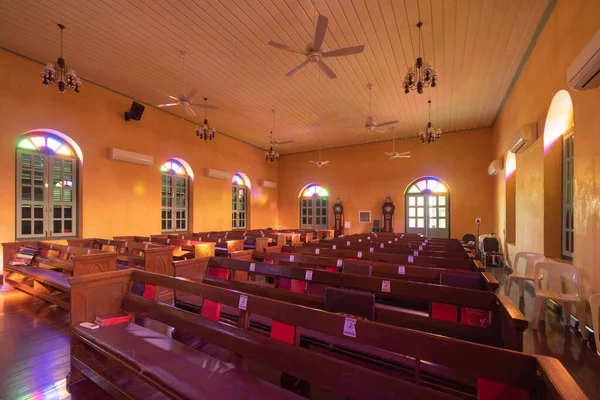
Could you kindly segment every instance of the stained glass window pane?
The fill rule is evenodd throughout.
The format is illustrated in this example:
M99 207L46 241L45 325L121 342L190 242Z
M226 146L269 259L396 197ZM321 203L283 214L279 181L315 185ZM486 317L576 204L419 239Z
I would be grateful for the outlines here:
M427 186L427 182L424 180L416 183L416 185L419 189L421 192L425 190L426 190Z
M62 146L57 149L59 150L56 150L56 154L70 156L72 155L72 153L69 149L69 148L64 145L62 145Z
M56 152L56 150L63 144L57 140L50 137L48 137L46 141L46 146L52 150L52 151Z
M408 192L409 193L420 193L421 191L416 185L412 185L414 186L411 186Z
M430 180L432 179L428 180L427 181L427 189L434 191L437 186L439 182L435 180Z
M23 139L18 143L17 147L23 149L31 150L35 150L36 148L30 140L26 138L27 139Z
M43 136L34 136L29 138L31 141L37 149L45 147L46 142L46 138Z
M446 186L442 183L440 182L433 191L436 193L446 193L447 191L447 190Z

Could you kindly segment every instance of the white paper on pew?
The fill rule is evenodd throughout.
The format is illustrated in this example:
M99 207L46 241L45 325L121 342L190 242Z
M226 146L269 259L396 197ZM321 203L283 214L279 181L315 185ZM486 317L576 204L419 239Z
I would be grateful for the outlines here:
M398 238L394 238L395 241L398 241Z
M343 260L339 259L337 261L337 267L342 267L343 263Z
M380 243L380 248L384 248L384 243Z
M336 250L337 246L335 245L333 245L332 248L334 250Z
M350 242L346 242L346 246L350 246Z
M345 320L344 326L343 335L351 337L356 338L356 330L355 326L357 321L356 319L346 317Z
M362 242L362 239L358 239L358 242ZM349 242L348 241L348 243L349 243Z
M362 258L362 252L360 251L358 252L357 253L357 258Z
M409 263L413 263L414 261L414 260L413 256L408 256L408 261Z
M369 240L372 238L369 236L366 238Z
M398 274L404 275L405 273L405 266L398 266Z
M393 242L390 240L388 240L388 244L391 244Z
M384 292L390 292L390 289L391 285L389 280L383 280L381 290Z
M305 275L305 280L309 281L313 281L312 280L313 271L311 270L306 270Z
M419 251L423 251L423 246L419 246Z
M247 301L248 299L246 295L240 295L239 301L238 308L242 310L246 310L247 306Z
M295 257L294 255L290 255L289 258L289 262L293 262L295 261Z
M320 254L320 249L319 248L315 248L315 254L318 255Z
M372 247L370 247L369 251L372 252L374 252L374 248Z
M419 254L418 251L414 251L413 255L416 256L420 255Z
M255 263L250 263L249 271L250 270L252 272L256 271L255 270L255 266L256 267Z

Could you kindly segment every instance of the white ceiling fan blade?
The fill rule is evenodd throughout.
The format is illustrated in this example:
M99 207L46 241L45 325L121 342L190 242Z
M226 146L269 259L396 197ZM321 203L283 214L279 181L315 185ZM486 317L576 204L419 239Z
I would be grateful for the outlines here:
M187 101L190 102L197 92L197 89L191 89L188 93L186 97Z
M288 77L289 77L294 74L299 70L305 66L309 61L308 58L300 64L294 68L286 72L285 76Z
M405 152L399 153L399 155L406 156L404 155L409 155L410 157L410 151Z
M334 57L347 56L362 53L364 50L364 45L359 45L361 46L355 46L338 49L330 51L323 53L323 57Z
M330 161L322 161L321 164L324 165L328 164Z
M309 163L312 163L318 165L318 162L313 161L309 161Z
M191 108L189 104L185 104L181 103L182 106L188 114L188 115L193 116L195 117L196 115L195 111Z
M274 47L288 51L304 55L306 55L306 53L290 46L271 41L270 40L267 44L270 46Z
M178 102L174 103L169 103L155 105L157 106L155 107L164 108L178 105L180 103Z
M281 145L286 144L293 143L293 140L289 140L285 141L272 141L271 144L274 145Z
M214 105L205 104L201 103L189 103L190 106L198 107L201 108L212 109L216 110L220 108L219 107Z
M371 129L371 130L379 133L386 133L385 131L372 128Z
M392 120L394 121L390 121L378 124L375 126L380 127L390 125L391 125L395 124L399 122L398 120Z
M385 152L383 153L389 156L393 156L395 154L392 152Z
M313 46L313 50L320 50L327 30L328 18L319 14L316 27Z
M325 73L330 79L333 79L337 77L337 75L332 71L330 67L325 64L322 60L318 60L317 63L320 68L324 74Z
M172 99L173 100L179 101L180 99L178 98L161 91L156 90L160 93Z

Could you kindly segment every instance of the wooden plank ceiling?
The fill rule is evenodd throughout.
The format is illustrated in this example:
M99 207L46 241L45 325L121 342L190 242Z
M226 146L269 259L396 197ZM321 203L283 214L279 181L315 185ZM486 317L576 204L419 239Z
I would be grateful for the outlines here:
M373 84L373 114L377 121L400 120L395 129L396 138L413 136L427 123L427 100L430 92L432 103L432 122L446 132L490 126L498 110L546 8L549 0L316 0L317 12L330 18L323 50L365 44L365 52L355 56L325 59L327 63L339 76L330 81L311 63L290 78L284 77L285 72L304 60L302 56L265 45L271 39L303 50L314 34L314 11L312 0L102 0L85 2L78 0L1 0L0 5L0 46L42 62L54 62L59 53L59 31L55 23L66 24L64 51L66 61L81 77L150 104L166 103L170 100L159 92L176 95L182 92L182 67L180 50L186 50L187 88L197 88L196 103L206 97L221 109L207 112L210 123L226 134L265 148L272 123L272 109L276 110L276 140L294 140L292 144L278 146L281 154L390 139L392 134L367 131L364 126L368 110L368 81ZM417 54L418 32L415 26L419 19L423 20L424 56L439 71L439 86L423 95L403 93L402 81L408 67L413 65ZM177 107L168 110L188 118L186 112ZM200 123L204 116L201 108L195 121ZM84 82L80 99L86 102Z

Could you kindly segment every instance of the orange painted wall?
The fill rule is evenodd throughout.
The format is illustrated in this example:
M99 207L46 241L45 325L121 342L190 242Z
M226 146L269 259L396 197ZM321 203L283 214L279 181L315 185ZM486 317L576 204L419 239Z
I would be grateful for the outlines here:
M299 224L299 195L302 188L309 183L318 183L328 189L332 203L338 195L344 203L344 217L351 222L350 233L370 231L372 224L358 224L358 211L371 210L372 219L382 219L381 207L385 197L389 195L396 205L393 224L395 232L404 232L404 191L413 180L423 176L436 176L447 183L451 192L450 199L451 237L461 237L466 233L476 233L475 217L482 217L481 232L490 232L493 226L493 178L487 174L487 168L492 159L492 133L490 128L444 134L441 141L431 144L423 144L417 138L397 140L396 151L412 151L412 158L391 160L383 153L391 151L391 141L322 151L322 159L332 162L320 168L307 162L318 158L317 152L303 153L282 156L280 161L279 180L279 223L282 228L297 228ZM330 229L334 221L330 216ZM377 135L364 131L366 135Z
M496 157L505 154L509 140L523 124L537 122L540 137L535 145L522 154L517 155L517 231L516 246L507 245L511 261L518 250L544 252L545 235L550 233L551 229L546 231L544 223L544 179L544 168L543 131L549 107L555 93L562 89L568 89L566 75L568 66L600 27L600 2L593 0L559 0L536 43L517 83L493 128L494 134L494 153ZM600 188L600 89L582 91L569 91L574 104L575 158L574 174L575 184L575 252L574 263L580 270L587 294L600 289ZM495 228L502 240L505 227L505 181L503 175L495 178L496 207L495 212ZM559 209L552 212L560 213Z
M231 229L231 182L204 177L204 168L212 168L232 173L240 171L248 175L252 183L250 227L274 226L277 220L277 190L259 187L258 182L261 178L277 182L277 165L270 165L264 162L264 151L219 134L214 141L200 141L194 134L195 125L162 111L147 106L141 121L124 122L123 113L131 104L131 99L84 81L81 94L66 93L61 95L56 88L44 88L39 81L41 65L0 49L0 75L8 78L0 80L0 173L3 185L0 195L0 242L15 240L15 145L18 137L26 131L43 128L57 130L71 137L82 149L84 162L80 182L83 186L82 206L83 210L83 236L110 237L116 235L160 233L161 181L159 169L162 162L171 157L180 157L190 164L195 176L193 187L193 226L194 231ZM149 167L109 160L109 149L113 147L153 156L155 164ZM216 110L209 119L218 126L219 114Z

